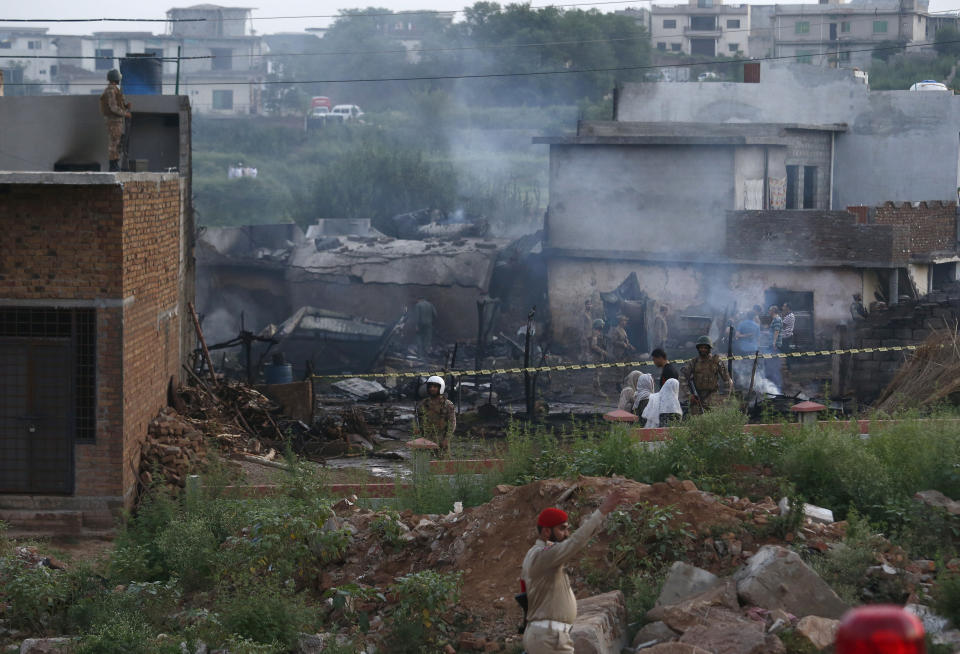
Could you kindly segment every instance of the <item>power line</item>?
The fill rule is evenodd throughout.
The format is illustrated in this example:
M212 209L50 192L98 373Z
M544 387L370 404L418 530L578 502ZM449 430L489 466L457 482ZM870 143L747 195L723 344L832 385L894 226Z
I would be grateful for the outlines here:
M33 18L0 18L0 22L25 23L29 22L44 23L120 22L159 22L168 23L191 22L251 21L264 20L290 20L324 18L387 17L422 15L445 15L466 13L470 8L463 9L399 11L392 12L348 13L313 15L270 16L262 17L253 16L245 17L191 18L120 18L112 17L90 18L63 18L55 19ZM648 0L597 0L599 1L567 4L527 5L531 9L537 9L626 4L635 4L650 1ZM959 13L958 9L924 12L929 15Z
M565 45L607 43L645 40L653 38L650 33L632 37L617 37L606 39L600 39L497 44L466 46L455 46L439 48L414 48L406 49L354 51L349 50L302 53L256 53L221 55L203 55L172 57L156 57L157 60L172 62L178 61L239 58L341 56L357 55L361 56L439 52L450 52L480 50L490 50ZM109 56L29 55L0 54L0 59L103 60L111 61L119 57ZM780 28L774 27L729 28L723 31L724 34L749 32L772 31ZM836 19L819 23L811 23L810 27L820 27L836 23ZM823 45L823 41L811 42L807 45Z
M347 13L316 15L268 16L264 17L251 16L247 17L189 18L115 18L111 17L91 18L46 19L42 18L0 18L0 22L8 22L23 23L27 22L50 23L116 22L162 22L167 23L190 22L203 22L275 20L290 20L324 18L383 17L388 17L422 15L444 15L465 13L468 9L399 11L393 12ZM532 9L558 8L588 6L596 6L622 4L635 4L646 0L603 0L591 2L529 6Z
M411 81L438 81L449 80L544 76L640 70L656 70L675 67L690 67L723 64L736 64L748 62L770 61L806 58L817 56L835 56L846 53L896 51L909 48L933 45L933 41L920 43L834 51L819 53L770 56L747 59L730 59L656 65L626 66L538 71L449 75L392 77L388 78L358 78L336 79L239 81L197 82L182 81L181 86L226 86L283 85L353 83L398 82ZM6 84L11 87L58 86L62 84L58 82L42 83L27 82ZM101 86L102 82L70 82L77 86ZM960 39L939 42L942 44L960 43Z

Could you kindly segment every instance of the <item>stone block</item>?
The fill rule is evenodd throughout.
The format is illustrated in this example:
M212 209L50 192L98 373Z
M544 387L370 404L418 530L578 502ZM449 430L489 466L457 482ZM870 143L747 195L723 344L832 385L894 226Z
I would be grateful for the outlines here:
M796 632L806 639L818 650L823 650L833 645L835 641L840 622L837 620L815 616L805 616L799 620L796 628Z
M60 637L55 638L45 638L27 639L22 642L19 650L19 654L69 654L74 651L72 638Z
M781 654L785 653L785 648L777 636L770 634L765 634L763 630L745 629L742 623L726 622L720 622L707 625L698 625L685 632L678 642L697 646L714 654Z
M711 652L691 644L675 642L659 644L650 647L644 648L636 651L646 654L712 654Z
M657 605L672 605L699 595L708 590L723 583L719 577L707 571L677 560L671 567L666 578L660 594L657 600Z
M745 604L754 605L770 610L782 609L799 617L810 615L838 618L849 609L836 594L796 553L781 547L768 545L761 548L734 576L740 601Z
M579 654L620 654L621 650L627 643L628 634L627 630L625 598L621 591L610 592L578 600L577 605L577 617L570 634L574 644L575 651Z
M647 624L638 631L633 640L632 646L636 648L642 644L647 643L662 643L672 641L680 635L673 630L662 621L656 621Z

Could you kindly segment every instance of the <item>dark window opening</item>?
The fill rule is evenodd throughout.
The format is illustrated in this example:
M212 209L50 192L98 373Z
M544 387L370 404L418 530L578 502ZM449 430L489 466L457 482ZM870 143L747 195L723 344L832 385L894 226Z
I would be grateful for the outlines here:
M786 168L787 175L786 194L786 209L799 209L798 202L799 166L789 164Z
M96 432L96 312L92 309L77 309L71 310L47 308L0 307L0 339L61 339L69 342L73 361L64 362L63 374L69 374L73 370L74 403L73 430L75 442L94 442Z
M676 29L677 23L676 19L663 19L663 29Z
M675 52L680 51L681 49L681 44L679 43L672 43L671 46L671 50Z
M229 48L211 48L211 53L213 57L212 62L212 70L233 70L232 61L233 50Z
M741 27L741 21L738 19L729 19L725 22L728 29L737 29Z
M716 43L714 39L690 39L691 54L694 55L708 56L712 57L716 55L715 49Z
M817 171L817 167L813 166L804 166L803 191L803 209L812 209L816 208L816 195L817 187L816 183Z
M661 51L665 51L666 49L666 43L664 42L658 42L657 45L657 49Z
M216 110L233 110L233 90L214 90L212 93L213 106L212 108Z
M702 31L713 31L717 29L716 17L712 16L691 16L691 30Z
M114 53L113 49L95 49L95 70L109 70L114 68Z

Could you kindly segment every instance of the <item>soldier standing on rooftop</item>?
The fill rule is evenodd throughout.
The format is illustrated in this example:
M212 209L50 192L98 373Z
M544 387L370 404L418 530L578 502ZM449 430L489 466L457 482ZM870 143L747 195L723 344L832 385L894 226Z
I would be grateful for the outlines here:
M101 114L105 117L109 141L108 153L109 163L109 172L115 172L120 171L120 161L121 155L120 148L125 128L124 119L132 117L130 111L131 105L125 98L120 88L121 75L117 69L111 69L106 75L109 83L101 95L99 103Z

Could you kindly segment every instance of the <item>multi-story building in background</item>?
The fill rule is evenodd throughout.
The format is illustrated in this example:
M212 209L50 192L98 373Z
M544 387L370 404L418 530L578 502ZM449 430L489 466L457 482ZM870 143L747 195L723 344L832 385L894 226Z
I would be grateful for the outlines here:
M120 60L131 55L151 55L162 58L162 85L164 95L177 93L190 96L193 113L225 116L262 114L262 87L267 70L265 41L249 28L251 9L210 5L198 5L190 7L170 9L167 13L170 26L166 34L134 31L106 31L85 35L48 35L45 28L0 29L0 56L10 50L16 53L57 55L63 59L0 58L0 68L23 70L20 74L4 76L13 81L22 74L25 83L42 83L45 94L84 95L101 93L106 84L105 75L111 68L120 68Z
M40 57L57 55L57 36L47 34L48 28L0 27L0 71L3 71L6 84L6 95L27 95L27 88L19 86L24 83L48 83L58 74L58 61L54 59L45 59Z
M748 38L751 27L750 6L745 4L725 5L722 0L690 0L686 5L652 5L649 18L649 25L652 47L659 51L711 57L721 56L749 56Z
M771 55L777 57L796 57L797 61L808 63L868 67L875 48L925 43L933 38L928 33L928 0L854 0L850 2L833 1L816 4L794 4L776 5L767 25L754 24L755 31L770 30L772 45Z

